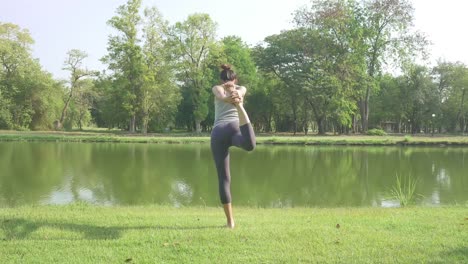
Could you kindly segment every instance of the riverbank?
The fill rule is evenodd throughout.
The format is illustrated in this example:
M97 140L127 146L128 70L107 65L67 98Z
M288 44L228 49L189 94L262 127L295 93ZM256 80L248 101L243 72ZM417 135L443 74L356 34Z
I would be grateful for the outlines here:
M398 136L329 136L278 135L264 134L257 135L257 144L294 145L381 145L385 146L398 145L444 146L468 146L468 137L456 136ZM106 133L92 132L32 132L0 131L0 141L26 141L30 142L39 141L64 142L100 142L123 143L171 143L175 144L194 143L209 143L210 139L208 134L203 134L199 136L193 134L183 133L142 135L138 134Z
M0 209L0 263L224 263L468 263L468 216L466 207L412 208L340 208L334 209L300 208L278 209L234 208L238 226L233 230L222 228L223 220L222 209L201 207L179 208L152 206L122 207L103 207L83 204L61 206L38 206Z

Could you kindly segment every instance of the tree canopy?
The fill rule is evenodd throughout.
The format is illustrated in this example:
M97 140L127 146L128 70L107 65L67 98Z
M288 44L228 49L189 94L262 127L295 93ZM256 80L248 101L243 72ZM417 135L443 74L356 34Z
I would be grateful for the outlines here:
M238 75L239 83L248 89L245 104L254 127L258 132L327 133L364 133L370 128L378 128L397 133L415 133L428 132L467 133L468 106L467 102L468 68L464 63L440 60L434 67L424 60L427 55L428 38L413 28L414 10L409 0L317 0L293 13L294 27L266 37L263 42L254 47L247 45L239 36L226 36L218 39L216 22L208 14L196 13L174 24L169 23L155 6L143 8L141 0L129 0L116 9L115 15L108 20L108 25L115 30L108 40L107 53L101 60L108 66L105 71L97 72L86 67L87 52L71 48L67 54L61 54L65 58L64 67L71 77L66 81L53 79L33 56L31 50L34 42L28 30L10 23L0 23L0 129L33 130L68 129L82 129L90 126L121 129L133 133L161 132L166 130L209 131L213 125L214 109L211 87L219 83L220 64L231 64Z

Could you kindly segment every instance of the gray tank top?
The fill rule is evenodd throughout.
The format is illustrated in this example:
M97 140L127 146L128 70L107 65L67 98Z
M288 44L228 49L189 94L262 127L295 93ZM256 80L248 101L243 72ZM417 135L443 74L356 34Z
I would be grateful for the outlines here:
M236 107L232 104L223 101L218 99L215 97L214 101L215 109L215 119L213 128L220 124L225 123L236 121L239 121L239 118L238 113ZM236 89L238 90L242 87L236 85Z

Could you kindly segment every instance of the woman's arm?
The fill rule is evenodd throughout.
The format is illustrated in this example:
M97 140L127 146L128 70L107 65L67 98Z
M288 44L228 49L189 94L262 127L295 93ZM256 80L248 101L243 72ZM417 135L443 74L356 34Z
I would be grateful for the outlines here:
M238 96L234 94L227 96L226 95L222 86L214 86L212 89L212 91L215 97L219 100L223 101L227 103L235 103L235 99L239 97Z

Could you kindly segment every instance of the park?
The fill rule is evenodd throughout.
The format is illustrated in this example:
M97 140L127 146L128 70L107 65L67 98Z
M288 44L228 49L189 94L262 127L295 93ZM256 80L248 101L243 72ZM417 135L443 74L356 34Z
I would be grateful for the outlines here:
M221 34L223 21L215 20L216 13L192 11L183 19L171 22L159 8L142 0L121 0L115 9L106 0L87 11L108 14L94 30L101 27L110 29L99 56L79 46L67 46L64 54L49 48L47 57L60 58L61 72L50 72L43 59L36 58L36 27L28 28L21 23L26 13L10 19L0 12L0 263L468 263L468 94L468 62L439 58L429 62L431 37L414 27L414 8L410 0L332 1L314 0L301 7L292 5L292 28L276 28L276 33L263 35L257 44L248 43L238 34ZM237 140L244 140L247 126L254 134L248 152L233 143L234 135L227 144L227 175L221 176L213 145L222 110L234 115ZM65 3L83 17L78 4ZM209 10L217 7L200 0L200 6ZM227 185L222 188L222 177L228 177ZM90 66L93 60L102 63L99 67ZM229 225L233 212L236 224Z

